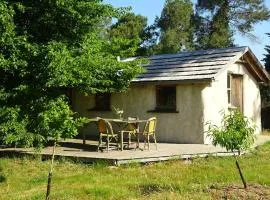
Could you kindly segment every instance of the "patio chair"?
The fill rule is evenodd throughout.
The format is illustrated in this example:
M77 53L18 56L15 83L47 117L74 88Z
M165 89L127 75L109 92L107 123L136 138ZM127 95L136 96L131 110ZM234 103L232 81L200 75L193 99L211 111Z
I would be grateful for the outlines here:
M153 137L156 148L157 151L156 131L156 124L157 120L156 117L153 117L149 119L148 120L146 123L143 131L142 134L144 138L144 150L147 142L148 146L148 151L150 148L150 136L152 136Z
M128 130L122 130L121 133L121 150L123 150L123 138L124 134L128 134L128 148L130 148L131 140L131 139L133 136L136 137L137 141L136 144L136 148L139 148L139 124L135 122L136 123L128 123ZM139 119L136 117L128 117L128 121L137 120Z
M98 152L101 146L102 146L103 140L102 140L104 136L106 138L106 142L107 152L109 151L110 143L114 139L117 144L117 149L118 147L118 135L114 133L112 126L110 122L104 119L100 118L98 120L98 125L99 137Z

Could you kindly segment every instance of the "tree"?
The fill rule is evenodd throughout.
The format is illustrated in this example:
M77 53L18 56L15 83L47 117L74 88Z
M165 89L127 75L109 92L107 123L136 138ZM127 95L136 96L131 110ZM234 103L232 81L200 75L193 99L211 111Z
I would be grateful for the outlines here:
M269 84L265 85L267 84L261 84L260 87L260 91L263 103L263 106L269 106L270 98L270 86ZM265 58L263 60L265 63L265 65L264 65L267 72L270 74L270 46L268 45L266 45L265 49L267 53L266 55L265 53ZM269 38L270 36L270 34L268 33L267 34ZM265 111L264 111L264 112L268 113Z
M189 0L166 0L164 7L161 14L160 18L157 18L155 23L157 28L160 30L159 43L155 48L157 53L174 53L179 52L184 49L188 49L189 50L193 49L193 27L192 23L193 11L193 3Z
M0 77L1 81L0 90L0 141L5 144L26 147L41 147L51 139L54 143L54 147L60 139L72 137L78 133L78 128L88 121L84 118L76 117L74 112L70 109L66 92L66 88L76 88L80 91L86 93L109 92L122 91L128 88L130 80L141 71L140 61L124 62L118 62L117 57L123 49L116 48L106 36L106 26L108 21L124 12L109 5L103 4L101 0L48 0L38 1L34 0L24 1L18 0L8 1L2 0L0 4ZM48 182L50 184L51 172L50 170ZM49 187L48 183L48 199L49 197Z
M220 127L210 124L208 133L212 140L213 145L217 146L218 144L222 147L226 148L227 151L234 153L236 164L242 181L245 189L247 185L242 172L238 161L236 156L235 151L240 155L241 151L248 150L254 142L254 137L255 127L248 118L244 116L240 111L236 110L237 111L231 111L228 115L224 114Z
M146 48L147 48L145 43L151 36L148 32L147 22L147 18L141 15L136 15L133 13L127 13L122 16L119 19L116 23L111 26L109 33L111 40L117 45L118 43L118 49L122 49L126 50L119 55L119 56L126 57L139 56L145 54Z
M45 122L39 118L44 113L68 104L65 92L65 88L76 88L83 92L108 92L121 91L128 88L129 82L141 69L137 62L118 62L116 58L118 53L107 39L102 36L99 30L105 28L101 26L104 20L116 16L118 11L109 5L102 4L100 0L78 1L73 0L61 1L45 1L39 2L33 1L1 1L0 6L0 30L1 34L0 47L0 69L1 73L0 104L0 130L1 140L6 143L19 144L26 146L31 146L35 144L40 144L40 140L46 141L49 133L41 128ZM66 134L73 131L66 125L61 128L67 128ZM74 116L69 107L63 106L70 111L70 116ZM70 119L74 124L79 118ZM56 106L48 107L51 103Z
M204 0L198 0L196 7L197 15L197 26L196 30L197 42L198 48L213 48L228 47L233 45L233 40L232 38L234 31L237 31L244 35L247 35L251 37L255 37L250 33L253 29L254 25L258 23L269 19L270 15L269 11L266 7L263 0L212 0L208 1Z
M206 9L201 7L197 5L197 13L195 17L196 25L196 30L195 34L197 39L197 48L201 49L216 48L220 48L229 47L233 45L233 33L229 25L229 18L228 14L229 9L229 5L224 1L224 2L220 8L212 15L214 16L209 16L205 15Z
M266 71L270 74L270 45L266 45L265 49L267 53L266 55L265 53L265 58L263 60L265 63L265 67ZM270 33L267 33L267 36L270 37Z

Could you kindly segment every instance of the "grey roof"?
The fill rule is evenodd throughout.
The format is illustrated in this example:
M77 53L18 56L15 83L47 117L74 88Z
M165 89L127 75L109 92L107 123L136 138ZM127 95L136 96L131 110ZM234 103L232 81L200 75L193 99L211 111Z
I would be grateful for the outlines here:
M167 81L193 81L212 80L218 75L221 70L234 63L242 57L246 52L251 50L247 47L233 47L231 48L215 49L194 51L192 52L184 52L176 54L157 55L149 57L149 64L145 65L146 72L142 73L132 80L133 83L140 82ZM252 52L250 53L256 58ZM258 60L255 61L259 62Z

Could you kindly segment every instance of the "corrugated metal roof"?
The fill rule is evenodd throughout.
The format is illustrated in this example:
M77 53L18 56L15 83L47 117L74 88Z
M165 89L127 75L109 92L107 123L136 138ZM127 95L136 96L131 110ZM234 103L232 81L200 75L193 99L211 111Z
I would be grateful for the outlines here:
M235 63L244 54L249 51L249 47L233 47L231 48L215 49L194 51L192 52L184 52L176 54L172 54L158 55L149 57L149 64L145 65L146 72L139 75L132 81L133 83L140 82L165 81L181 81L190 80L188 81L210 80L214 79L217 74L223 69L231 64Z

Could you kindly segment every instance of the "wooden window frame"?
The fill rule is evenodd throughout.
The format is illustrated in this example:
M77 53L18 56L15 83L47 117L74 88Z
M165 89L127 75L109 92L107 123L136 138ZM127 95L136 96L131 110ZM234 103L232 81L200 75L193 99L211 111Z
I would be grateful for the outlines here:
M103 93L101 94L96 94L95 97L95 107L92 109L89 110L96 111L111 111L111 93ZM105 102L101 103L99 96L103 96L103 98L108 102L103 103ZM105 107L104 105L105 103Z
M175 109L177 108L176 101L176 85L157 85L156 88L155 93L156 91L156 105L155 110L149 112L158 112L171 113L175 113L179 112ZM162 100L160 98L160 90L163 89L167 89L165 88L170 88L174 90L174 94L171 95L174 95L174 99L173 106L170 106L166 107L166 105L162 105Z
M232 99L232 73L228 73L227 76L227 100L229 107L233 106L231 105Z
M244 84L243 86L244 75L242 74L228 73L227 78L227 88L228 102L228 106L229 110L233 110L238 109L242 112L243 112L244 101L243 94L243 90ZM238 78L240 77L242 81L241 85L242 83L241 89L242 87L242 91L241 93L242 97L241 98L242 100L240 108L239 108L235 105L234 105L233 101L235 101L231 98L233 98L233 80L234 78ZM228 83L230 84L230 87L228 87ZM228 82L228 78L230 79L229 82Z

